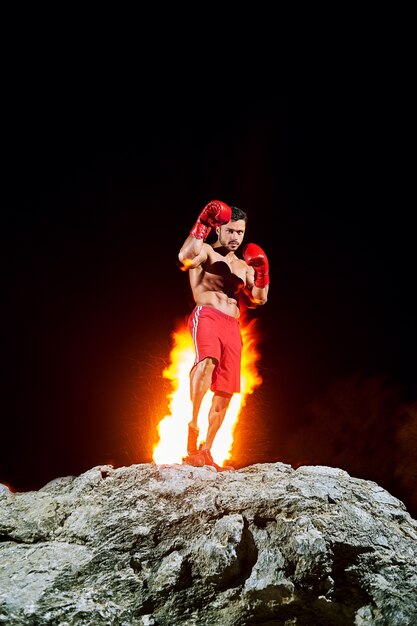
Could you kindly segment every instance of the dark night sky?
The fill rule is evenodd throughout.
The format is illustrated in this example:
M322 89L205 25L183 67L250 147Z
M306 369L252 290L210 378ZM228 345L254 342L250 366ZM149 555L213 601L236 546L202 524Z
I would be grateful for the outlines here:
M356 97L288 98L254 96L239 103L220 98L198 103L157 97L129 103L86 100L68 93L30 107L12 101L5 130L2 245L3 259L3 407L0 480L17 489L39 488L54 477L79 473L101 463L112 462L117 466L150 461L150 445L158 417L164 416L166 383L160 376L169 356L171 331L191 310L187 278L177 267L177 252L205 202L218 198L249 212L246 240L263 246L271 265L270 302L256 313L262 336L260 370L265 382L252 397L242 418L243 439L247 430L255 442L244 458L245 463L281 460L294 463L285 442L308 421L309 406L336 382L360 373L365 379L380 376L400 388L399 402L417 401L416 352L415 240L410 197L411 164L406 153L406 117L401 105ZM355 455L355 442L346 435L346 443Z

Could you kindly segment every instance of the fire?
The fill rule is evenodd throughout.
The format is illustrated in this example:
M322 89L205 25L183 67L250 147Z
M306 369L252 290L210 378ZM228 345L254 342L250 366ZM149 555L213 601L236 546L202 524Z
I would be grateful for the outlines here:
M171 381L172 391L168 396L170 414L164 417L158 424L159 441L153 451L153 461L158 464L169 464L182 463L182 458L187 455L188 424L191 419L192 411L192 406L190 398L189 374L194 362L195 355L191 336L186 324L182 323L172 334L173 345L170 355L170 364L163 372L163 377ZM262 379L257 370L257 362L260 356L257 345L259 337L256 328L256 319L246 323L241 319L241 329L243 342L241 374L241 392L233 396L223 423L215 439L211 452L215 461L221 466L230 457L233 441L233 435L240 412L246 403L246 398L262 383ZM208 425L208 414L213 393L209 390L202 403L199 416L199 442L205 441Z

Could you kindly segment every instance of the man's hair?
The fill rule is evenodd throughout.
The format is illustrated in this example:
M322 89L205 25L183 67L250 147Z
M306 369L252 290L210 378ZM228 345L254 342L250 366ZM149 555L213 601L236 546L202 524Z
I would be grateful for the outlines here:
M247 214L242 210L237 207L233 206L231 206L232 213L231 220L232 221L244 220L246 224L248 218Z

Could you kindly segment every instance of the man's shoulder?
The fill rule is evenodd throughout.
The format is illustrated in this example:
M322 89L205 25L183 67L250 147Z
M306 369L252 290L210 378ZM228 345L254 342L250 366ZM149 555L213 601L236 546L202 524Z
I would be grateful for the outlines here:
M211 257L216 256L222 256L216 250L216 249L213 245L208 243L204 243L203 245L203 249L205 249L207 253L207 255Z

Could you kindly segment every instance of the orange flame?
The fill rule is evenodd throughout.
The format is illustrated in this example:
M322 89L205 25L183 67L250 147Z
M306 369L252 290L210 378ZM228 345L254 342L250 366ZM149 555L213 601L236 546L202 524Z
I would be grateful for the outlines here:
M167 396L170 400L169 406L170 414L164 417L158 424L159 441L153 451L153 461L158 464L166 464L181 463L183 457L187 455L188 424L191 420L192 408L190 397L190 387L189 374L194 362L195 354L192 339L186 324L182 323L172 334L173 346L170 355L170 364L163 372L163 377L169 379L172 385L172 392ZM223 423L215 438L211 452L215 461L221 466L230 457L233 441L233 435L241 409L246 403L246 397L262 384L262 379L257 370L257 363L260 357L257 345L259 337L256 328L256 319L246 323L241 319L241 329L243 344L241 368L241 393L233 395ZM208 423L208 415L213 393L209 390L202 403L199 415L200 442L204 441L207 433Z

